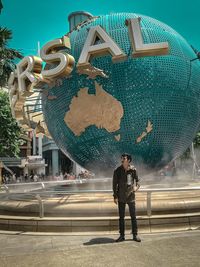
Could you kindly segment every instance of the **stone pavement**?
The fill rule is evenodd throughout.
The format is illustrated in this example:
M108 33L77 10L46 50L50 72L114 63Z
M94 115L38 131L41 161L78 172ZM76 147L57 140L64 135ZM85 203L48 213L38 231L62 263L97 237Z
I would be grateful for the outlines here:
M196 267L200 266L200 231L193 231L156 234L141 234L142 242L138 243L131 240L131 234L126 234L126 242L118 243L113 242L118 236L118 234L90 233L70 235L65 233L55 234L45 233L42 235L22 232L10 233L1 231L0 235L0 267L25 267L30 266L45 267L54 266L58 267L62 266L66 267L70 266L77 267L82 267L86 266L91 267L133 266L144 267L142 266L155 267L163 267L161 266L172 267L176 266L185 267Z

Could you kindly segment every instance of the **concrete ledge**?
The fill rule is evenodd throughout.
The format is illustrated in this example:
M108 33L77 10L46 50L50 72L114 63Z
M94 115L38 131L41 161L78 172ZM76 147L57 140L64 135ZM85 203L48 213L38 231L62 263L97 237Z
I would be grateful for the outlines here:
M90 232L105 231L110 233L114 231L118 232L119 218L116 216L92 217L85 218L83 217L57 217L59 218L51 217L40 218L36 217L14 216L8 216L2 215L0 218L0 230L20 231L39 232L69 232L73 233L78 232ZM185 214L181 214L175 215L176 214L165 215L143 216L137 216L138 228L140 233L147 233L190 230L195 229L200 229L200 213L189 213ZM125 217L126 230L131 232L131 218L128 216Z

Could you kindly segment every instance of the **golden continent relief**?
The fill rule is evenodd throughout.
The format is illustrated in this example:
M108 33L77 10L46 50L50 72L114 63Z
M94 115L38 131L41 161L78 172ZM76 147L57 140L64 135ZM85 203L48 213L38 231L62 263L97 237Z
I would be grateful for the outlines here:
M80 136L85 130L88 126L94 125L98 128L103 128L110 132L114 132L120 129L120 124L122 116L123 118L124 112L123 107L121 103L111 95L104 90L101 85L99 85L95 80L95 86L96 94L88 94L88 88L81 88L76 96L73 97L71 103L69 107L69 111L67 111L65 115L64 120L67 125L76 136Z

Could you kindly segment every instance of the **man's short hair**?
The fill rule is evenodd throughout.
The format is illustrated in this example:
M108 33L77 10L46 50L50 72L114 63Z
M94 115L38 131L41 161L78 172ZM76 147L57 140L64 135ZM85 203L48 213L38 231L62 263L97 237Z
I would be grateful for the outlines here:
M130 163L132 160L132 158L130 154L124 153L121 155L121 158L127 158L127 159Z

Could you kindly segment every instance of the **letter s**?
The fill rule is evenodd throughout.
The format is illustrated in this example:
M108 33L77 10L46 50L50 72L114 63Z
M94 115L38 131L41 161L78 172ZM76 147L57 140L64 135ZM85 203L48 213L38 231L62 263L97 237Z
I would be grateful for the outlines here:
M56 77L68 75L72 72L74 65L75 61L74 57L63 51L57 51L58 49L66 47L62 38L60 38L49 42L41 48L40 55L43 61L53 66L56 65L53 63L57 63L59 64L55 67L51 69L42 70L41 74L44 78L51 79Z

